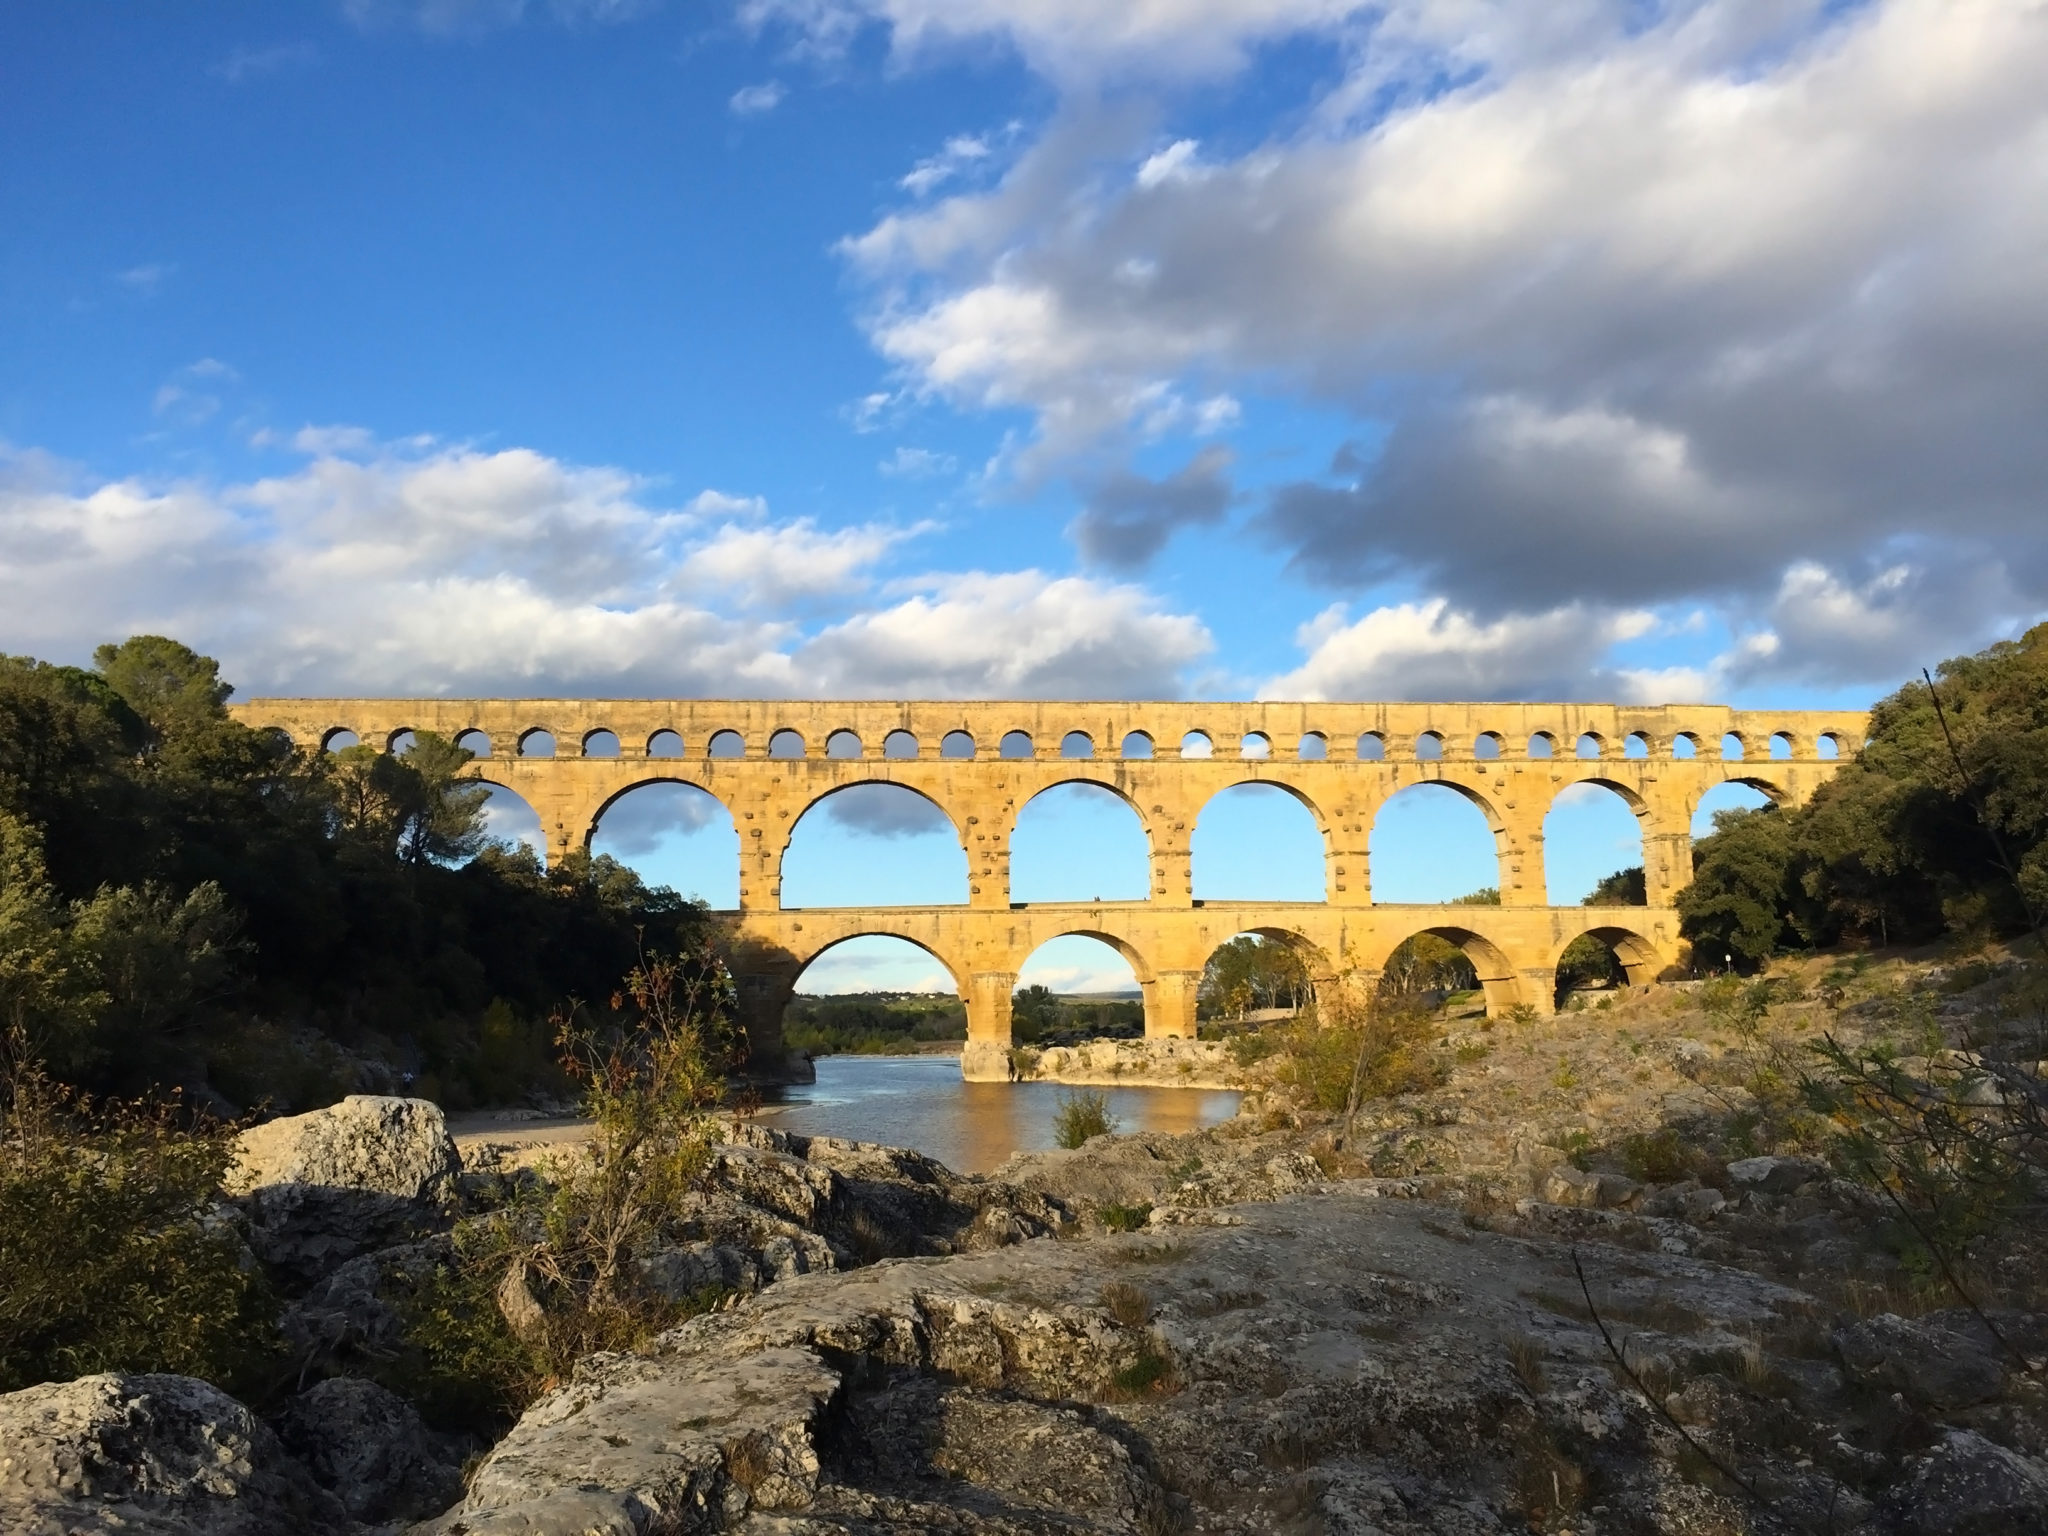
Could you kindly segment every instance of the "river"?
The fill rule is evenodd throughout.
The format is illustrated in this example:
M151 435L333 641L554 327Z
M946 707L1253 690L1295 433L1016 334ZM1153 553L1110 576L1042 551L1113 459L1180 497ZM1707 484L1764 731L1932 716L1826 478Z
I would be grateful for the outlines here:
M970 1083L962 1080L957 1056L832 1056L816 1059L816 1083L783 1087L762 1110L761 1123L788 1131L915 1148L961 1173L988 1173L1015 1152L1053 1148L1053 1119L1062 1094L1078 1091L1047 1083ZM1103 1089L1119 1131L1187 1132L1234 1116L1240 1095L1233 1091L1169 1088Z

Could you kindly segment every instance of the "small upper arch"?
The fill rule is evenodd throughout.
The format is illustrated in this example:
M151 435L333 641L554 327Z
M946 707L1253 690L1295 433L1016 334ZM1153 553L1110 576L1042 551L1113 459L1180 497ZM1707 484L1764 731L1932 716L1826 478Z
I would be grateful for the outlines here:
M1610 925L1589 929L1560 945L1550 961L1554 969L1562 959L1566 950L1581 938L1591 938L1607 946L1621 964L1631 985L1645 985L1655 980L1662 967L1662 958L1648 939L1628 928Z
M1483 731L1474 740L1474 759L1482 761L1497 761L1503 756L1504 741L1499 733L1492 731Z
M1737 761L1744 760L1746 756L1746 742L1740 733L1733 731L1725 732L1721 741L1721 758L1725 761Z
M1183 737L1180 746L1180 756L1184 759L1210 759L1213 755L1213 742L1207 733L1199 730L1188 731Z
M807 749L803 735L793 728L785 727L778 729L771 734L768 745L768 758L779 760L796 760L805 757Z
M1828 731L1820 734L1816 740L1817 756L1823 760L1839 760L1841 753L1841 738L1836 732Z
M1064 759L1092 759L1095 755L1093 739L1084 731L1075 730L1064 733L1060 745L1060 756Z
M489 735L479 728L471 727L460 732L454 739L455 745L469 751L473 759L488 759L491 755L491 743Z
M1796 756L1796 739L1790 731L1780 730L1772 734L1769 741L1769 757L1774 760L1788 760Z
M330 752L339 752L360 744L360 735L346 725L329 728L322 736L321 741L323 750Z
M581 754L587 758L617 758L621 756L621 743L615 732L601 728L586 733L581 742Z
M412 748L416 742L416 731L410 727L403 727L387 733L385 750L394 755L402 756Z
M1149 733L1140 730L1127 733L1123 738L1119 747L1120 756L1126 759L1139 760L1148 760L1154 758L1155 750L1153 739Z
M555 757L557 746L554 734L546 729L537 727L528 730L520 736L518 744L518 755L523 758L539 758L546 759Z
M1693 760L1698 757L1702 741L1696 734L1688 731L1680 731L1672 738L1671 755L1674 760Z
M714 759L736 759L745 757L745 740L737 730L722 729L711 736L707 744L707 756Z
M1647 733L1639 730L1630 732L1624 739L1623 754L1625 758L1633 760L1647 759L1652 755L1653 745Z
M957 729L944 734L940 746L940 757L947 760L970 760L976 756L976 744L972 735L964 730Z
M1256 760L1270 759L1272 755L1272 746L1270 738L1264 732L1252 731L1244 734L1240 741L1239 755L1241 759Z
M1327 738L1320 732L1311 731L1304 734L1300 739L1297 750L1297 758L1302 761L1327 761L1329 754Z
M828 759L841 760L859 760L864 754L863 744L858 734L850 729L841 728L830 733L826 741L826 755ZM775 754L771 744L771 756Z
M1576 758L1597 760L1604 756L1605 741L1603 737L1596 732L1586 731L1578 736L1575 745Z
M1556 737L1548 731L1538 731L1531 736L1527 745L1526 757L1536 760L1547 760L1556 758L1557 742Z
M1013 730L1006 733L999 742L999 758L1014 760L1028 759L1036 756L1032 738L1029 733L1022 730Z
M1444 736L1432 729L1426 729L1417 735L1414 746L1414 755L1417 761L1441 761L1445 754Z
M684 739L677 731L665 728L652 733L646 745L646 756L655 759L680 758L684 756Z
M900 728L890 731L884 738L883 755L886 760L914 760L920 755L920 745L917 737L910 730Z
M1361 761L1384 761L1386 757L1386 744L1382 734L1375 731L1367 731L1359 737L1356 749L1357 758Z

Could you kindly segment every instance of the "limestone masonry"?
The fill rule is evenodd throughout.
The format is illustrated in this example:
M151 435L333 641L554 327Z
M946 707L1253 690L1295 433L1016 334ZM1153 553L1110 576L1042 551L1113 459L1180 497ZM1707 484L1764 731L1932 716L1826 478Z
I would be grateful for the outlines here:
M327 746L346 733L384 751L411 730L433 730L477 751L477 776L520 794L540 815L551 861L587 844L605 808L630 789L660 780L694 784L721 801L741 834L740 909L725 916L747 1030L761 1059L780 1056L780 1018L800 973L824 949L858 935L895 935L923 947L950 970L966 1003L970 1033L962 1070L973 1078L1007 1078L1011 994L1019 967L1041 943L1071 933L1102 939L1126 957L1142 985L1148 1037L1193 1037L1197 985L1210 952L1237 933L1254 932L1301 948L1319 977L1371 981L1398 944L1423 931L1456 942L1475 963L1491 1013L1520 1004L1549 1013L1557 956L1588 931L1613 946L1633 981L1648 981L1681 957L1674 897L1691 878L1690 822L1703 794L1724 781L1748 784L1788 807L1802 804L1863 743L1868 717L1860 711L1739 711L1715 705L600 700L268 699L233 707L244 724L282 730L301 746ZM831 792L867 782L903 785L945 813L968 856L970 887L966 906L792 909L780 906L780 864L804 811ZM1150 843L1151 891L1144 901L1013 905L1009 896L1009 841L1020 811L1040 791L1073 781L1101 785L1133 807ZM1202 808L1214 794L1243 783L1270 783L1294 795L1312 814L1325 840L1324 903L1194 901L1190 841ZM1484 813L1498 844L1500 907L1373 904L1367 850L1375 814L1398 791L1428 781L1456 790ZM1589 781L1619 794L1641 822L1648 896L1646 907L1546 906L1542 825L1559 791Z

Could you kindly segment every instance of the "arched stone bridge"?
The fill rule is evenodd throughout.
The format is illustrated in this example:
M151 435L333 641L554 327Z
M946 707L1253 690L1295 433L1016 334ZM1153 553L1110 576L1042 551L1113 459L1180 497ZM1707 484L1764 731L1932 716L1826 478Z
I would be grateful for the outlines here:
M780 1017L802 970L829 946L860 935L896 935L929 950L953 974L968 1009L968 1075L1005 1076L1012 988L1023 961L1047 939L1081 933L1109 943L1129 960L1144 990L1147 1035L1193 1035L1196 987L1209 953L1235 934L1252 930L1302 947L1318 976L1374 977L1398 944L1421 931L1444 935L1474 959L1491 1011L1520 1004L1548 1013L1558 954L1583 932L1606 940L1638 981L1680 960L1675 895L1691 878L1691 820L1703 794L1721 782L1747 783L1782 804L1799 805L1863 742L1863 712L1747 712L1709 705L933 702L271 699L239 704L233 714L310 747L352 737L387 751L409 731L432 730L473 747L479 777L519 793L540 815L551 861L588 842L605 808L630 789L660 780L696 785L723 802L741 835L740 907L725 916L748 1029L760 1056L780 1055ZM780 906L780 870L793 828L810 806L849 785L881 782L913 789L945 813L969 858L966 906L791 910ZM1150 845L1151 893L1144 901L1013 905L1009 893L1009 841L1021 809L1041 790L1076 781L1105 787L1133 807ZM1213 795L1246 782L1279 786L1307 807L1325 839L1324 903L1197 903L1191 891L1191 837L1201 809ZM1500 907L1373 904L1367 842L1376 812L1393 794L1424 781L1454 789L1482 811L1497 840ZM1620 795L1642 824L1648 906L1597 908L1546 906L1542 825L1559 791L1589 781Z

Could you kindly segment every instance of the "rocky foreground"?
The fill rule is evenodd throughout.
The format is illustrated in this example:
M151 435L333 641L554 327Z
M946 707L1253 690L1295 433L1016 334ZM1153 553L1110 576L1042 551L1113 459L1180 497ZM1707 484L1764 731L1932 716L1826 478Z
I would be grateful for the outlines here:
M305 1381L263 1417L200 1381L102 1375L0 1396L0 1529L12 1533L399 1532L460 1536L776 1532L1731 1532L1998 1533L2048 1530L2048 1414L2036 1362L2048 1356L2048 1315L1910 1309L1867 1196L1800 1157L1742 1157L1678 1179L1632 1178L1560 1149L1593 1095L1557 1081L1611 1047L1643 1125L1702 1091L1733 1092L1701 1063L1732 1050L1652 998L1624 1018L1564 1020L1462 1065L1435 1091L1381 1106L1358 1146L1337 1153L1325 1130L1266 1105L1201 1136L1101 1138L1079 1151L1018 1157L989 1179L961 1179L916 1154L733 1125L684 1237L640 1261L683 1292L716 1283L733 1299L629 1354L592 1355L490 1448L440 1439L402 1398L367 1379L396 1327L380 1277L431 1260L452 1224L518 1171L460 1167L433 1106L368 1098L265 1128L251 1141L236 1212L257 1258L297 1287L285 1320ZM1543 1093L1507 1067L1540 1063Z

